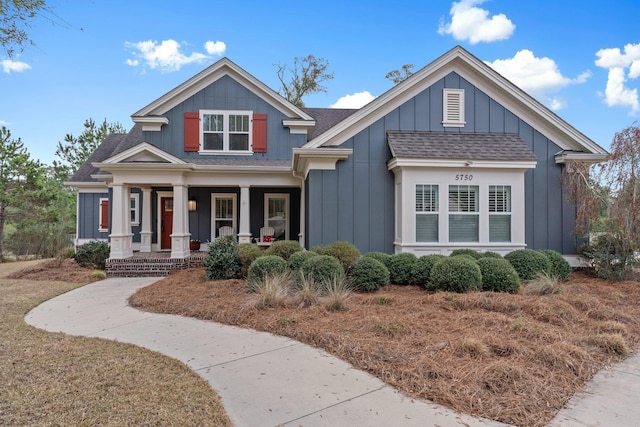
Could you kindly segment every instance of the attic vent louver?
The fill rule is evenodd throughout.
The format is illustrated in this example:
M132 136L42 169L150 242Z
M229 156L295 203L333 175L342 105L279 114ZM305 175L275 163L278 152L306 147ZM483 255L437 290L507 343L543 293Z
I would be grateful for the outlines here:
M443 119L442 124L446 127L464 127L465 123L464 114L464 89L443 89Z

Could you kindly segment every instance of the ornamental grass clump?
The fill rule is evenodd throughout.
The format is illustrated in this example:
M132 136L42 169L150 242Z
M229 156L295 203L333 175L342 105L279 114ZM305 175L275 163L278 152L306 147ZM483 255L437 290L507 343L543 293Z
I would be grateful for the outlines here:
M250 288L251 289L254 284L264 280L265 277L285 274L287 271L287 263L283 258L273 255L263 256L256 259L251 265L248 270L247 278L247 282Z
M335 278L332 280L323 282L323 293L324 297L323 300L327 311L332 312L344 311L348 309L347 302L350 298L351 292L344 279Z
M288 299L291 293L291 278L289 272L284 272L264 275L261 279L251 282L250 289L253 294L250 301L250 305L257 308L273 308L285 306Z
M280 240L272 243L265 251L265 255L276 255L286 260L288 260L293 254L304 250L300 245L299 241L287 240Z
M351 272L351 282L355 290L363 292L371 292L376 291L389 283L390 277L389 271L385 265L379 261L371 257L361 257L355 264Z
M559 280L564 281L568 280L569 276L572 272L572 268L568 262L559 252L552 250L540 250L539 252L543 253L548 259L551 265L550 274L558 278Z
M416 271L417 257L412 253L400 253L391 255L387 263L387 267L389 271L391 283L404 285L413 284L416 276Z
M472 291L478 291L482 289L482 277L480 269L477 263L471 260L466 256L455 256L443 258L434 265L431 271L430 277L430 281L436 290L461 293Z
M237 278L241 271L240 255L238 249L238 244L233 240L226 238L218 238L208 244L208 251L202 263L206 269L205 276L206 280L221 280Z
M549 274L551 270L551 264L548 258L540 252L529 249L521 249L510 252L505 257L515 269L520 277L523 281L533 280L538 273L545 273Z
M490 291L516 293L520 287L520 279L515 269L507 260L500 258L485 257L477 260L482 276L482 286L483 290Z

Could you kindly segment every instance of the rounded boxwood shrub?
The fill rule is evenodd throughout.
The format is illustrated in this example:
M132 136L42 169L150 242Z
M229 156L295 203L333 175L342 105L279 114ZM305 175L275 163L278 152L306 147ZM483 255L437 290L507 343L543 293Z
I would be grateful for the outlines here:
M316 252L303 250L294 253L290 256L287 263L290 270L295 272L301 269L303 262L309 258L320 255Z
M551 265L550 274L555 277L563 281L567 280L572 271L571 267L567 260L558 252L553 250L540 250L539 252L543 253L548 259Z
M415 283L422 286L426 289L433 290L430 280L430 274L433 267L440 259L447 258L443 255L435 254L430 254L419 257L416 262L415 277Z
M265 251L265 255L276 255L281 257L286 260L288 260L292 254L303 250L298 241L288 240L280 240L272 243Z
M256 245L249 243L242 243L238 245L238 249L240 258L241 268L240 277L247 278L248 270L253 261L259 257L264 255L264 251Z
M106 259L108 259L110 254L110 248L107 242L95 241L88 242L78 247L78 249L72 258L81 266L87 268L94 268L102 270L105 270Z
M475 259L480 259L483 255L483 254L475 250L467 248L462 248L460 249L456 249L451 252L450 256L454 256L465 255L469 256Z
M466 254L461 254L457 255L450 255L450 257L459 257L466 258L466 259L477 263L478 262L478 258L476 258L470 255Z
M482 276L479 265L466 256L456 256L452 257L446 257L438 261L431 270L430 281L433 287L438 290L453 292L464 292L481 290L482 286Z
M529 249L520 249L508 253L504 258L510 262L517 272L521 280L532 280L539 274L550 274L551 264L547 257L540 252Z
M247 281L250 286L263 280L267 277L287 273L287 262L281 257L274 255L266 255L256 258L248 269Z
M396 284L403 284L403 285L415 283L417 258L413 253L399 253L391 255L387 263L387 267L390 273L390 282Z
M314 247L312 250L322 255L328 255L337 259L343 267L344 273L349 273L349 272L355 263L361 256L360 252L352 243L338 241L325 246Z
M342 280L345 276L344 270L340 262L334 257L327 255L320 255L310 257L303 262L300 270L305 278L312 280L319 283L332 282L335 280Z
M375 291L388 284L390 276L387 267L381 262L372 257L361 257L355 264L351 272L351 281L356 290L366 292L370 292Z
M496 258L503 259L504 257L500 254L496 252L488 251L483 253L482 252L482 257L487 258Z
M241 270L240 256L237 243L231 239L222 237L216 239L208 244L208 251L202 263L206 267L205 278L208 280L219 280L237 278Z
M370 257L377 260L382 263L386 266L386 265L388 261L391 256L390 254L383 252L379 252L375 251L373 252L369 252L363 255L365 257Z
M514 267L505 258L484 257L477 261L482 275L482 289L490 291L516 293L520 287L520 279Z

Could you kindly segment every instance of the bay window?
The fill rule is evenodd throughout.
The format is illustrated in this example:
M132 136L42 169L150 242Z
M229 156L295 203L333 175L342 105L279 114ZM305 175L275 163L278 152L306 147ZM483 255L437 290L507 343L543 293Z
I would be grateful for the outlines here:
M479 187L471 185L450 185L448 194L449 214L449 242L479 242L479 202L478 197Z
M502 185L490 185L488 197L489 213L489 242L511 242L511 187Z

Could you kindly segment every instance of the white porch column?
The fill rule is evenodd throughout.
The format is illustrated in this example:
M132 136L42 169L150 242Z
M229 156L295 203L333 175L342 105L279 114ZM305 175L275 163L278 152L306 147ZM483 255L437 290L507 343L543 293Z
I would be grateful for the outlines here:
M240 192L240 220L238 236L238 243L251 243L250 218L250 206L249 187L241 187Z
M182 185L173 185L173 227L171 237L171 258L185 258L190 255L189 242L190 238L189 227L189 221L187 209L188 207L188 190L186 186Z
M140 234L141 236L141 241L140 252L151 252L152 233L151 228L151 206L152 202L151 197L151 187L142 187L142 215L141 222L142 226Z
M305 248L305 237L304 233L306 225L306 221L305 198L305 182L306 181L302 180L301 185L300 209L300 231L298 236L299 238L299 243L301 247Z
M112 216L110 240L110 258L115 259L121 259L133 256L130 211L130 192L127 186L120 184L112 184Z

